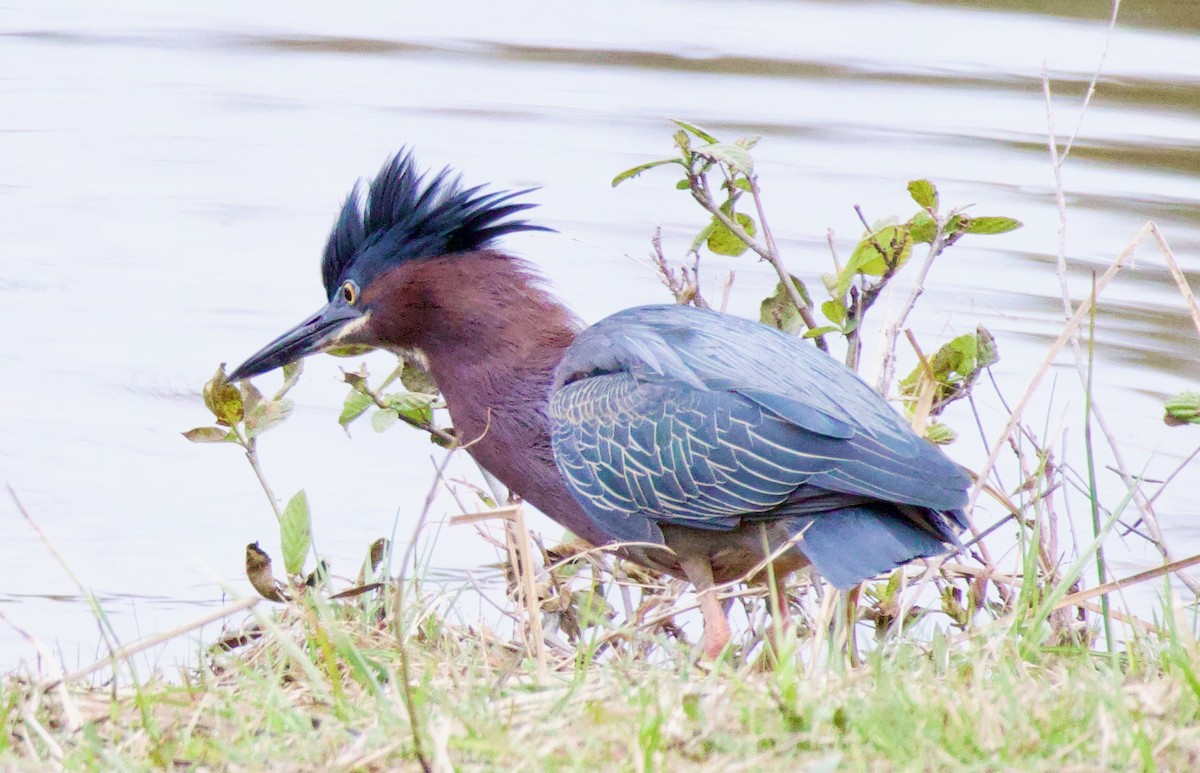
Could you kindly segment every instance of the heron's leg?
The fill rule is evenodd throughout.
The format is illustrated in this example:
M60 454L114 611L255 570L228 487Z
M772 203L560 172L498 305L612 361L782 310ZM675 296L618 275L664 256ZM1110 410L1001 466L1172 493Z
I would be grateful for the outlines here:
M685 574L696 590L702 616L704 621L703 652L708 658L716 658L727 645L731 637L731 632L727 616L716 594L711 564L705 556L681 557L680 564Z

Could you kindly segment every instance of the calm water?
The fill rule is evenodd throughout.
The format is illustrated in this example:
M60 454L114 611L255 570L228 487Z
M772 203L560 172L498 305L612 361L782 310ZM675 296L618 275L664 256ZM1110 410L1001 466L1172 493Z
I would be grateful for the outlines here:
M825 229L834 229L844 254L859 232L853 204L874 218L911 211L904 184L917 176L937 181L944 201L1020 218L1028 227L1005 237L967 239L936 267L914 329L931 342L986 324L999 339L1003 356L995 376L1014 401L1062 323L1053 261L1059 237L1040 73L1053 78L1055 125L1062 135L1076 126L1081 96L1105 46L1107 3L1061 4L1064 15L1030 13L1018 2L970 3L621 1L590 9L479 2L468 11L437 6L198 3L0 2L0 472L84 584L99 593L124 639L172 627L220 600L222 583L247 594L241 568L244 544L257 540L277 554L274 520L249 468L234 447L190 446L178 432L206 422L198 390L218 362L239 360L323 302L316 262L332 219L349 186L404 144L414 146L426 166L455 165L470 182L540 187L538 219L560 233L511 237L506 246L540 264L562 297L588 320L632 304L666 300L646 265L649 235L661 223L670 253L681 255L702 219L666 173L610 189L616 171L670 152L670 117L685 117L724 135L762 134L757 157L773 226L795 272L811 279L828 268ZM1200 272L1200 19L1192 3L1127 4L1065 175L1072 287L1083 298L1093 269L1107 264L1147 218L1160 224L1188 272ZM260 444L267 473L280 496L308 489L319 547L342 576L355 574L364 546L381 533L407 535L431 481L431 447L413 433L342 432L335 420L343 394L335 359L311 360L292 421ZM1106 295L1098 331L1098 395L1134 469L1162 478L1200 441L1200 430L1163 428L1159 404L1164 395L1200 384L1200 345L1160 258L1147 247ZM0 496L0 613L75 664L93 659L98 635L79 593L5 496ZM1038 431L1067 432L1068 461L1080 464L1082 400L1073 367L1062 367L1027 415ZM1179 556L1199 551L1197 475L1185 473L1156 503ZM733 310L751 314L774 278L750 259L706 259L708 294L734 269ZM451 574L480 569L495 557L469 528L454 528L427 544L431 564ZM33 651L10 625L0 625L0 669L32 659ZM983 458L968 413L950 415L965 437L952 453L966 463ZM1115 548L1122 571L1152 564L1150 552L1134 541ZM992 439L1001 423L997 398L979 398ZM1121 492L1108 473L1102 483L1115 502ZM444 496L433 515L456 511Z

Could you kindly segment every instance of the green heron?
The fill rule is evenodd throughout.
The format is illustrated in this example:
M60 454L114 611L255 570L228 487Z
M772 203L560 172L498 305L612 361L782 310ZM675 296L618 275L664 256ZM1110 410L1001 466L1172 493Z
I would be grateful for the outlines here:
M543 228L512 217L534 205L513 200L529 191L487 193L480 187L465 189L448 168L430 178L418 172L411 153L402 152L388 161L363 194L355 187L341 210L325 248L321 271L328 302L322 309L260 350L229 375L234 380L252 377L329 346L352 344L423 351L467 452L515 493L585 541L598 545L618 542L625 557L692 582L698 594L704 621L704 652L714 657L727 645L731 630L713 585L741 579L766 583L768 556L780 587L786 576L810 564L833 585L844 590L914 559L944 554L965 527L967 475L935 446L916 435L882 397L841 364L807 343L761 324L695 307L664 305L627 309L583 330L568 308L546 291L530 264L492 248L498 236Z

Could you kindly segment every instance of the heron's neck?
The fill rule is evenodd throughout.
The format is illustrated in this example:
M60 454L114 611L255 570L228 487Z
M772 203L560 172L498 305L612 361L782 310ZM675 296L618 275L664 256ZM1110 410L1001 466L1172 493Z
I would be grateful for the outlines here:
M582 538L597 544L608 540L580 510L555 467L549 432L548 402L554 371L578 330L578 322L563 304L540 287L540 280L526 263L501 254L487 251L414 262L380 278L371 291L388 294L390 313L374 322L383 340L423 350L429 360L430 369L447 402L456 433L479 463L519 495Z
M380 278L371 291L380 295L386 316L373 321L383 341L421 349L429 358L436 374L457 382L458 374L488 372L496 376L546 366L552 370L575 335L579 323L561 302L545 291L533 269L525 262L490 250L411 262Z

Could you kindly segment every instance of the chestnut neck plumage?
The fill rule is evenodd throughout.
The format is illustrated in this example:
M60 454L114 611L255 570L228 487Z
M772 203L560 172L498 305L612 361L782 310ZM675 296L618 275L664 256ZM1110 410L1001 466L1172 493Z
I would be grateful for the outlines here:
M427 356L433 376L446 399L456 433L476 460L517 494L581 538L598 545L610 540L578 506L555 466L549 431L548 403L554 371L580 325L565 306L542 288L540 280L526 262L491 250L407 262L374 281L362 299L370 310L373 336L397 346L418 348Z

